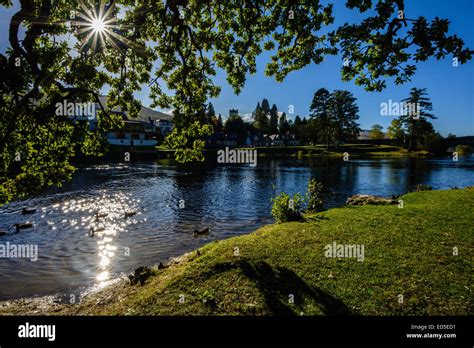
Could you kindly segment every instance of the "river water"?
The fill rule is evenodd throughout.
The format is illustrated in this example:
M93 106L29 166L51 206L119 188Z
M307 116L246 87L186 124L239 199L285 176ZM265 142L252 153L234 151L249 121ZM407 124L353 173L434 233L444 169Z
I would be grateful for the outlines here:
M352 159L347 162L337 159L272 159L258 158L258 166L204 164L194 168L178 166L167 160L127 164L105 164L82 167L75 174L72 181L60 190L51 190L35 197L0 207L0 230L10 232L0 238L0 243L37 245L38 260L14 258L0 258L0 300L36 295L61 294L66 298L91 287L99 287L141 265L153 265L196 248L211 241L247 233L273 221L270 214L271 198L283 191L290 193L304 193L309 177L322 181L326 189L324 205L328 208L342 205L349 196L359 193L387 196L403 193L413 189L419 184L426 184L441 189L474 185L474 156L460 158L458 162L453 162L450 157L434 159ZM13 223L33 222L33 227L14 234ZM194 238L192 230L209 226L210 234ZM35 214L21 215L22 207L33 207L37 209ZM126 212L137 213L129 218L123 217ZM96 231L92 237L91 228Z

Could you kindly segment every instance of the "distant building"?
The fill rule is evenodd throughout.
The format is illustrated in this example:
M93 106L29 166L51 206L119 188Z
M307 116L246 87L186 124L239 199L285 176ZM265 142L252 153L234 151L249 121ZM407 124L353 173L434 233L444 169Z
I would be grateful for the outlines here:
M224 146L233 147L237 146L238 142L238 138L236 134L227 134L223 132L217 132L207 137L206 142L207 147L212 147L216 146L219 147Z
M173 128L173 122L170 120L164 119L160 119L156 121L155 120L155 124L160 130L162 135L165 135L171 132Z
M144 146L154 146L158 144L158 138L159 134L156 126L150 123L140 121L124 120L124 128L110 130L106 134L108 143L115 146L137 147Z
M107 110L106 105L107 98L104 95L99 97L101 105L110 113L121 115L124 124L123 128L110 129L106 134L108 143L114 146L136 147L143 146L154 146L158 144L158 140L171 131L173 128L172 116L162 112L157 111L147 107L143 106L142 107L137 118L132 118L127 115L128 113L123 111L119 106L111 110ZM97 102L95 105L94 115L89 115L73 116L72 119L76 121L88 121L90 130L97 130L97 112L102 108Z
M359 133L358 139L361 140L366 140L370 139L370 130L361 130Z
M250 146L254 146L252 147L259 146L264 146L264 143L260 137L254 134L250 134L245 141L245 145Z
M277 134L267 135L267 134L263 136L263 146L297 146L301 143L297 140L295 135L285 134L287 135L281 135Z
M283 138L280 135L276 134L271 134L273 135L269 135L270 143L271 146L283 146L284 144Z
M238 113L238 109L230 109L229 112L229 117L233 116L237 116L239 115Z

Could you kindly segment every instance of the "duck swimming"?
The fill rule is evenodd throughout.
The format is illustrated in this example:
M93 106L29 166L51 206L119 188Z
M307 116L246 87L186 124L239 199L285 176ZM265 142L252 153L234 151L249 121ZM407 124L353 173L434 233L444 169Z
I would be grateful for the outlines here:
M36 209L30 209L24 208L23 207L22 212L23 215L32 214L36 213Z
M91 238L94 237L95 233L97 232L101 232L105 230L105 228L103 227L96 228L92 227L89 230L89 235Z
M25 223L21 224L15 223L17 224L14 224L17 233L22 229L26 229L34 227L32 223Z
M210 230L209 227L204 228L199 230L195 229L193 233L194 237L196 237L200 235L206 235L208 234Z
M125 212L124 217L126 219L133 216L137 214L137 212L135 211L131 211L129 212Z
M95 221L99 221L100 218L104 218L108 216L108 213L102 213L96 212L95 215Z

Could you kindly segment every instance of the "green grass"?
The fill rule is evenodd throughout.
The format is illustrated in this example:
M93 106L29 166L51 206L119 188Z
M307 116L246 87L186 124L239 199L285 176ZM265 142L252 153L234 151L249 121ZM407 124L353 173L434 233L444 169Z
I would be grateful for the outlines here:
M285 156L312 157L318 157L322 156L327 157L342 157L346 151L350 156L359 157L409 157L430 156L428 152L419 151L410 153L405 149L396 146L386 145L360 144L344 144L337 147L331 146L327 150L325 145L297 146L278 146L260 147L250 148L253 149L257 149L259 156L276 156L280 157Z
M346 151L350 156L359 157L417 157L430 156L431 154L425 151L415 151L410 153L405 149L396 146L386 145L360 144L344 144L337 147L331 146L327 150L325 145L290 146L273 146L251 147L238 147L241 149L257 150L258 155L264 157L342 157ZM155 148L158 152L167 153L173 153L173 150L163 146L156 146ZM208 150L211 154L218 150Z
M404 208L396 206L346 206L305 217L307 221L268 225L251 234L211 243L182 257L182 261L155 273L144 286L132 286L123 282L86 299L79 305L63 305L40 312L48 314L163 315L439 315L473 315L472 276L474 235L474 189L414 192L403 196ZM353 258L339 259L324 257L324 246L335 242L342 244L364 244L366 257L362 263ZM0 314L25 313L33 307L21 303L0 307ZM459 255L453 256L453 247L458 248ZM294 295L294 303L289 303L289 295ZM399 294L403 294L403 303L398 302ZM184 303L179 302L180 295L184 295Z

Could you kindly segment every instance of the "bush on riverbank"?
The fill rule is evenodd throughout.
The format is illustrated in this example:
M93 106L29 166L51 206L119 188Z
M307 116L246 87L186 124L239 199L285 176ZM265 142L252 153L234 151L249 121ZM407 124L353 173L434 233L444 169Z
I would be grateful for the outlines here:
M425 191L429 191L433 190L433 187L429 185L422 184L418 184L415 189L415 192Z
M309 179L308 186L306 195L307 205L307 212L314 213L319 212L323 210L323 199L322 195L323 189L323 185L315 179Z
M280 223L292 221L296 221L300 220L302 216L301 214L302 206L304 202L303 198L300 194L296 194L291 197L283 192L276 197L272 199L273 204L272 206L271 213L277 223Z
M457 155L468 155L472 153L473 151L473 150L470 146L466 145L457 145L455 149L455 152L459 154Z
M292 197L283 192L272 200L273 203L271 213L277 223L301 220L303 211L303 205L306 204L305 213L315 213L323 210L323 199L322 195L323 189L323 185L315 179L310 179L307 187L307 191L304 195L296 194Z

